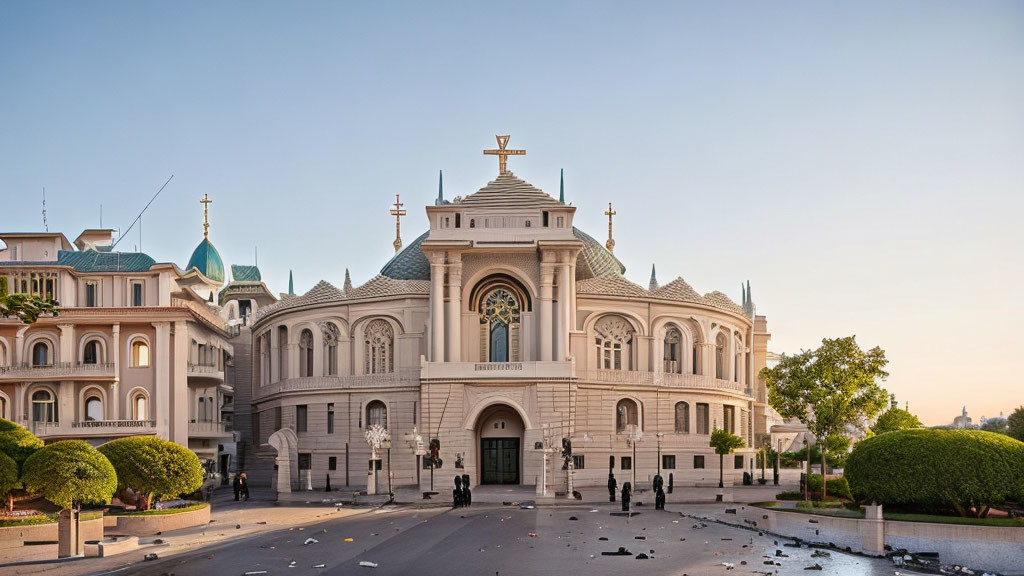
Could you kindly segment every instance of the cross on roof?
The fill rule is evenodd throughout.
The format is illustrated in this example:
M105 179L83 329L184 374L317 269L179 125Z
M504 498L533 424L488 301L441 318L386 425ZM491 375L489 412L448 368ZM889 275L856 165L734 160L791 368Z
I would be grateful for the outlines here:
M209 227L208 218L208 205L213 202L213 201L208 198L208 194L204 194L204 196L199 202L204 205L204 238L208 238L208 231Z
M521 150L505 149L510 138L510 135L496 135L496 139L498 144L498 149L486 150L482 151L486 155L497 155L499 158L499 174L504 174L508 172L507 167L507 157L510 155L526 155L526 150Z
M618 213L612 209L612 204L609 202L608 209L603 213L608 216L608 239L606 242L606 247L608 250L613 252L615 246L615 242L613 238L612 227L612 217Z
M407 211L401 208L405 205L400 202L400 195L396 193L396 200L390 209L390 214L396 217L396 238L393 244L396 253L400 250L402 243L400 233L400 218L406 215Z

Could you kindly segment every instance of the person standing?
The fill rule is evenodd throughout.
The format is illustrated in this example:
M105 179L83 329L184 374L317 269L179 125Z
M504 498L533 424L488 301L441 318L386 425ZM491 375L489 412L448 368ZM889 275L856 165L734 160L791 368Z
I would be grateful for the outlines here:
M234 477L233 484L234 500L239 502L239 499L242 487L242 475L237 475Z
M247 475L243 472L240 476L241 492L244 497L244 500L248 501L250 497L249 488L247 480Z

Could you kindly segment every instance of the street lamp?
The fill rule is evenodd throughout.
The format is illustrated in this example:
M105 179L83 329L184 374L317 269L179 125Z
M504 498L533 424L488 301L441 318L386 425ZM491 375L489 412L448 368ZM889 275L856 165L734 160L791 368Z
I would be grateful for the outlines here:
M632 447L631 476L631 485L634 491L636 489L636 469L637 465L636 456L636 444L642 440L643 433L636 424L631 424L629 430L629 436L627 439L627 445Z
M392 442L389 434L382 443L382 447L386 450L387 458L388 483L389 493L389 500L393 502L394 496L392 486L392 475L390 455L391 446Z

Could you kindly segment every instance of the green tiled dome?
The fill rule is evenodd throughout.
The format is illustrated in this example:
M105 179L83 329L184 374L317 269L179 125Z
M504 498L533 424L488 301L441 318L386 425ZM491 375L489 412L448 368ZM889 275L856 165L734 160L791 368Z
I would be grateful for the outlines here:
M186 271L195 268L206 277L216 282L223 282L225 277L224 270L224 264L218 252L211 242L206 237L195 249L186 267Z

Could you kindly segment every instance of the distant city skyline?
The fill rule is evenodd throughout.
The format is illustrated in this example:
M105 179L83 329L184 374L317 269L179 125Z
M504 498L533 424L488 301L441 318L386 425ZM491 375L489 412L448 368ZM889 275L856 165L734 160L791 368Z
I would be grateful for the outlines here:
M823 5L696 4L522 3L514 6L354 5L307 3L302 8L258 2L185 5L38 2L0 4L0 99L5 137L0 142L0 230L42 231L42 187L46 187L48 229L73 235L100 225L125 229L170 174L173 179L142 220L142 251L183 267L203 233L201 196L210 194L210 238L228 264L253 264L257 248L263 277L273 292L286 292L290 269L300 294L323 279L341 287L347 267L356 285L373 277L393 254L394 222L387 209L399 193L408 213L401 226L406 246L427 228L424 208L437 196L438 170L444 170L445 197L470 195L495 177L494 134L511 134L510 147L528 150L508 163L516 175L558 197L560 168L565 170L565 199L577 207L576 225L603 242L608 201L615 206L615 250L632 280L646 287L653 263L663 284L680 275L702 293L719 290L740 302L739 283L749 280L758 313L768 315L772 350L786 354L817 346L822 338L856 334L861 347L884 347L891 362L885 387L929 425L949 424L964 404L978 417L1024 405L1018 366L1024 301L1015 294L1024 281L1022 260L1024 189L1024 3L1008 2ZM117 248L130 251L140 242L134 229Z

